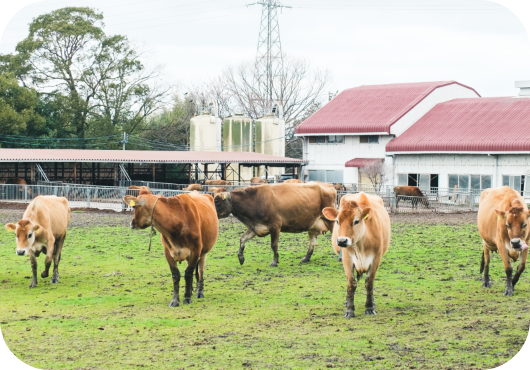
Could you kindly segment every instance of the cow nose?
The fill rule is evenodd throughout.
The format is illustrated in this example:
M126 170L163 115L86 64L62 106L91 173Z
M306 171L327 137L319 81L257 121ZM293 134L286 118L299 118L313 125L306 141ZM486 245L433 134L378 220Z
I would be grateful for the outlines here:
M135 226L131 220L130 227L131 229L135 229Z
M16 253L17 255L21 256L25 255L25 250L17 250Z
M514 248L519 248L521 245L521 239L519 238L513 238L515 239L511 239L511 243Z
M338 237L337 240L337 245L340 247L347 247L349 238L343 237Z

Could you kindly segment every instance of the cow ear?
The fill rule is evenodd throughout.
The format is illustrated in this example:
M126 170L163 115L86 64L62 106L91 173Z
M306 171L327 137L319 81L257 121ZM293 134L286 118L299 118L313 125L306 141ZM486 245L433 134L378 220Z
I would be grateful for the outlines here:
M16 230L16 225L12 223L10 223L5 225L5 229L9 232L12 232Z
M34 230L35 234L37 234L37 235L41 233L42 231L42 227L40 225L36 224L35 223Z
M366 220L370 218L371 217L371 213L372 209L369 207L367 207L363 209L362 214L362 219Z
M334 209L336 208L329 207L327 207L322 210L322 213L327 220L332 221L336 220L338 215L338 210Z
M138 199L135 197L131 195L128 195L123 198L123 199L126 204L132 207L136 206L138 203Z
M495 210L496 213L498 217L498 220L503 220L505 217L505 212L500 210Z

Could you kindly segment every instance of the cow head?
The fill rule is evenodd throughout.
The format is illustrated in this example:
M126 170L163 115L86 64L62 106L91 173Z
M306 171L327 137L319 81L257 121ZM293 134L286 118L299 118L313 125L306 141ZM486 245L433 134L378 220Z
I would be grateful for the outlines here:
M228 217L232 212L232 206L230 198L231 197L230 193L226 192L223 192L215 194L214 201L216 209L218 219L220 219Z
M42 232L42 228L39 224L35 224L28 220L19 220L16 225L12 223L4 225L7 231L11 232L15 231L16 241L17 246L16 253L17 255L22 256L29 254L29 252L35 241L36 236Z
M371 215L371 208L369 207L363 206L354 201L346 201L341 204L341 208L337 211L335 208L329 207L324 208L322 212L325 218L336 223L335 227L338 227L338 231L336 243L339 247L344 248L354 245L364 236L365 230L365 220L369 219Z
M521 207L514 206L507 210L508 211L494 210L497 214L500 227L506 228L512 248L517 251L520 251L525 248L529 232L528 223L528 218L530 217L530 213Z
M131 195L128 195L123 198L123 201L134 209L134 215L132 220L130 224L130 229L144 229L152 225L152 219L153 207L155 204L156 197L150 193L150 191L145 189L141 189L137 198Z

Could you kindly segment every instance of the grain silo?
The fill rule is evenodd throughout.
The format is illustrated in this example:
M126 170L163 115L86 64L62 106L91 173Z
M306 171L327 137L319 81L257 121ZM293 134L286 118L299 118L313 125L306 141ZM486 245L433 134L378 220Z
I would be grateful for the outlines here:
M277 117L272 113L268 114L268 115L261 117L256 120L254 130L255 128L255 152L260 153L278 156L284 156L285 146L285 121ZM277 176L284 172L279 168L269 168L269 175L273 175Z
M245 116L241 113L237 113L232 116L228 117L223 121L222 134L222 139L223 151L232 152L253 152L253 120L250 118ZM252 168L241 166L240 175L242 180L249 181L253 174ZM238 181L239 179L233 172L228 180L233 181ZM237 164L233 163L233 168L237 168Z
M216 127L219 131L220 125L216 125L216 118L209 111L205 110L199 115L194 116L190 121L190 151L217 151L217 146Z

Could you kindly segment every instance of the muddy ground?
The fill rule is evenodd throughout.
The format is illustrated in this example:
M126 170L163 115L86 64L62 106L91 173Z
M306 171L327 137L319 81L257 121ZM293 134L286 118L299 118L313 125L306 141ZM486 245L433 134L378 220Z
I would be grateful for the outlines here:
M109 226L128 226L132 218L132 212L118 212L111 210L99 210L91 208L72 208L71 222L70 227ZM477 216L477 212L447 213L428 213L402 213L390 215L392 223L436 225L456 225L476 223ZM23 213L27 205L20 203L8 203L0 202L0 223L3 224L11 222L15 222L22 218ZM226 219L222 223L226 222L231 223L236 220Z

